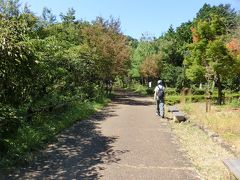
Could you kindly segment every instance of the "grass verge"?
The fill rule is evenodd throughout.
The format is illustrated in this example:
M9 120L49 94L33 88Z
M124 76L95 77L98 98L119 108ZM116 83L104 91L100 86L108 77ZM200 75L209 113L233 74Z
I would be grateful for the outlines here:
M222 160L227 159L235 157L215 142L200 129L192 123L176 123L172 122L171 125L173 131L179 139L183 151L187 153L191 161L196 168L202 180L203 179L213 180L220 179L226 179L228 176L228 172L227 168L223 164Z
M87 118L98 110L104 107L111 100L107 98L101 98L94 102L85 101L85 102L76 101L69 104L65 107L61 109L56 110L50 113L44 113L46 112L39 113L34 116L31 124L24 123L17 131L16 135L5 140L8 145L8 151L4 154L0 154L0 165L1 169L8 169L14 166L22 164L31 161L37 152L44 147L48 143L55 140L56 135L60 133L62 130L72 126L76 122Z
M183 103L185 104L180 104L179 107L190 116L190 120L195 123L210 130L215 132L226 142L230 145L234 147L237 152L240 152L240 128L239 124L240 120L240 108L234 108L233 109L231 105L217 106L212 106L211 108L211 112L206 113L205 110L205 103Z
M218 106L216 105L211 107L211 112L207 113L205 111L206 107L205 103L197 102L199 103L182 103L177 105L181 110L188 114L188 121L183 123L170 123L174 133L175 133L179 140L182 148L187 152L188 156L198 171L202 179L208 179L212 180L219 179L230 179L229 173L223 162L224 159L228 159L237 158L233 155L239 154L240 150L240 129L239 125L240 117L240 108L233 107L231 104L223 106ZM224 142L235 148L230 149L237 151L233 153L229 149L223 148L222 144L218 142L213 141L213 138L208 134L198 127L202 127L210 132L216 132Z

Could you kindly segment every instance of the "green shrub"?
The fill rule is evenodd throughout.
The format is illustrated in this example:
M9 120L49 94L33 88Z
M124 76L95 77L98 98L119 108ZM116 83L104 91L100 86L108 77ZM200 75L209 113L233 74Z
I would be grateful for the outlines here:
M205 95L193 95L189 97L189 101L192 102L201 102L205 100Z
M236 98L233 98L230 104L231 107L234 108L239 108L240 106L240 100Z
M192 92L193 95L204 95L205 94L205 90L203 89L193 89Z
M142 95L147 95L147 89L149 89L145 86L138 83L132 83L129 88L129 89L133 90L133 91L138 93Z
M146 88L146 93L149 95L153 95L154 93L154 89L150 88L148 88L147 90Z
M180 103L181 99L181 96L166 96L165 103L168 105L173 105L179 103Z
M166 88L165 93L167 96L174 96L179 95L179 94L176 89L177 88Z
M16 109L9 106L0 104L0 152L6 152L8 149L8 141L5 139L8 137L14 137L21 123L21 117L18 116L17 113Z
M62 130L71 126L77 121L85 119L95 112L97 108L100 108L110 100L102 97L99 97L98 101L91 102L87 101L75 101L69 104L63 109L56 109L51 112L41 112L34 114L31 124L24 123L24 121L21 122L21 126L14 130L15 131L14 136L7 136L4 139L1 137L2 142L1 147L4 143L5 147L5 151L0 153L0 165L5 167L14 165L14 164L28 161L32 159L34 151L38 150L48 142L54 139L56 134L62 131ZM10 117L7 119L16 119L15 115L8 112L15 112L12 110L5 111L5 117ZM1 131L5 130L4 129L1 123ZM12 125L11 127L17 127ZM3 111L3 108L0 109ZM2 121L2 115L1 118ZM16 120L19 121L19 119Z

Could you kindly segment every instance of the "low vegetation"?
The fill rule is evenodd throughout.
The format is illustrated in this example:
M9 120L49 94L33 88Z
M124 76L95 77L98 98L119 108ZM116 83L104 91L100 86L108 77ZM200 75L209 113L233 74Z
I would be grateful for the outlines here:
M211 107L211 111L207 113L206 112L206 107L205 103L185 103L179 104L179 107L185 112L189 115L189 120L199 125L219 134L222 139L233 147L238 152L240 152L240 129L239 125L240 119L240 105L239 100L235 99L237 100L233 100L230 104L222 106L212 105Z
M223 164L222 160L227 159L231 159L235 157L232 154L215 142L213 142L211 138L198 127L193 124L195 123L176 123L172 122L171 125L173 131L176 135L181 145L182 149L188 156L193 164L196 168L202 180L203 179L213 180L220 179L229 179L229 173L227 169Z
M9 135L7 139L3 142L7 149L7 153L1 154L0 163L1 166L6 168L14 165L19 164L30 161L38 151L51 141L53 141L58 133L67 128L71 126L78 121L85 119L104 106L110 101L110 99L104 98L99 98L98 100L93 102L87 101L84 102L80 101L74 101L66 105L62 108L56 109L51 112L40 112L36 114L32 117L31 123L22 122L21 126L16 130L18 131L11 136Z

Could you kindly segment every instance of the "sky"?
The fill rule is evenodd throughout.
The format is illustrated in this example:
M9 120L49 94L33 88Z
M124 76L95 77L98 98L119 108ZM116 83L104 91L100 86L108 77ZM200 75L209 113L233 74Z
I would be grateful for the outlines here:
M158 37L165 33L171 25L175 28L180 26L183 22L192 21L196 14L205 3L207 3L211 5L228 4L237 11L240 11L240 0L169 0L19 0L23 4L27 3L32 11L37 15L40 16L42 12L43 7L46 7L52 10L52 12L59 20L59 14L67 12L68 8L74 8L76 12L76 19L80 20L93 21L98 15L108 20L110 16L115 18L119 18L121 23L121 29L123 33L137 39L141 38L142 34L148 35L154 37Z

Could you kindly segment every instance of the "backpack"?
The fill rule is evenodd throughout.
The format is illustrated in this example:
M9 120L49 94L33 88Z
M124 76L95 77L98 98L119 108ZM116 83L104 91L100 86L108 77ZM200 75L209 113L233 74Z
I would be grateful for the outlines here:
M158 98L159 99L163 99L164 97L164 91L163 87L159 87L158 85L158 89L156 93L156 94Z

